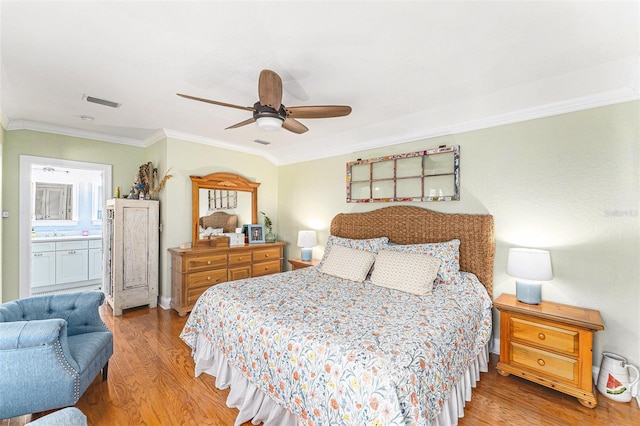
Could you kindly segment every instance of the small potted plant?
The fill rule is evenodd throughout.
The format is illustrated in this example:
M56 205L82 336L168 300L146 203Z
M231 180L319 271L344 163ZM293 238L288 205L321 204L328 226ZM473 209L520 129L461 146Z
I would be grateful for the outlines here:
M260 211L260 212L264 217L264 225L265 227L268 231L265 236L265 242L270 243L275 242L276 238L275 234L273 234L272 230L273 224L271 220L264 212Z

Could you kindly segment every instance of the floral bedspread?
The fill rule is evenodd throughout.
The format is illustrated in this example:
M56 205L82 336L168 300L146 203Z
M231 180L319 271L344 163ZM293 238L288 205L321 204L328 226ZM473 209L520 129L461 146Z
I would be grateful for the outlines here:
M322 274L317 266L258 278L223 283L208 289L197 302L181 334L181 338L195 351L198 334L204 334L209 342L221 349L231 364L279 404L295 413L303 424L316 425L352 424L357 425L427 425L436 417L456 382L491 336L491 299L473 274L461 273L455 283L437 282L431 295L419 296L376 286L367 281L358 283Z

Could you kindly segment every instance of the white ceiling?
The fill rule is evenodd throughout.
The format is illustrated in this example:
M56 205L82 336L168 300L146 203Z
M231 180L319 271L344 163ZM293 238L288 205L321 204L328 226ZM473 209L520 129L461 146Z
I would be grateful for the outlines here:
M1 0L1 120L6 129L33 129L143 146L166 136L216 145L261 155L280 165L560 113L639 98L639 2L488 1L390 1L292 2L251 1L149 2L145 1L101 2L57 1L35 2ZM261 68L276 70L284 82L283 104L287 106L335 104L352 105L353 111L349 117L299 120L311 130L304 134L260 131L255 124L228 131L224 128L250 117L250 112L179 98L177 92L250 107L257 99L257 81ZM121 103L117 110L84 101L84 94ZM94 121L81 121L80 115L94 116ZM254 143L256 139L272 142L265 146Z

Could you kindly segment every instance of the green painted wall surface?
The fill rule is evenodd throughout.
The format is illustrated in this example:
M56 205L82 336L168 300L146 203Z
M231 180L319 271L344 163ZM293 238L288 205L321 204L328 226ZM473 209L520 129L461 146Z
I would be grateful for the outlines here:
M1 124L0 126L0 212L3 208L2 197L3 189L2 191L3 173L2 160L3 156L3 152L5 129ZM0 303L4 302L3 293L2 262L0 260ZM0 243L0 259L4 259L3 252L3 244ZM2 225L0 228L0 242L2 241L3 231L4 226Z
M366 211L390 205L386 203L362 204L347 204L345 200L345 168L348 161L410 152L444 145L461 145L461 200L457 202L412 204L444 212L487 213L494 215L496 230L496 255L494 271L494 299L502 293L515 293L515 281L505 273L508 248L513 247L534 247L548 249L551 253L554 275L553 281L543 284L543 299L595 309L601 312L606 330L595 335L594 365L599 365L601 352L605 350L623 354L636 364L640 364L640 270L639 181L640 101L621 104L497 127L285 166L279 167L279 217L281 238L294 244L299 229L317 229L319 244L314 250L315 259L322 255L332 217L339 212ZM300 257L299 249L290 243L288 257ZM497 315L494 336L499 339Z
M146 162L146 149L142 148L84 139L26 130L7 131L4 136L2 160L2 202L4 209L10 211L10 217L3 219L2 247L3 245L2 270L3 300L12 300L18 298L19 292L18 250L6 250L10 247L17 248L19 244L18 236L19 220L19 155L27 155L106 164L112 165L112 178L113 188L119 185L122 191L131 186L135 172L142 163Z
M261 184L258 190L258 206L274 219L278 214L278 180L277 167L263 157L214 147L207 145L168 138L166 142L166 155L167 167L171 169L172 178L168 182L161 199L161 210L163 229L161 240L164 244L161 255L162 280L160 284L160 294L166 301L171 297L170 278L170 257L165 248L175 247L192 240L191 176L203 176L216 172L236 173L250 180ZM278 233L278 225L276 221L274 231ZM258 223L262 223L261 216Z

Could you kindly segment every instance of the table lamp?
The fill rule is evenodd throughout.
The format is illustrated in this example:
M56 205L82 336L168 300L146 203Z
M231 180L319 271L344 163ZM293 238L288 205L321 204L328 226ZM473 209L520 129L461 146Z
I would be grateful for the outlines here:
M539 304L541 301L541 281L548 281L553 278L549 251L525 248L511 248L509 250L506 274L516 278L516 297L518 301L529 304Z
M304 231L299 231L298 236L297 246L301 248L301 260L306 261L310 261L312 258L312 248L317 245L316 232L312 230L302 230Z

